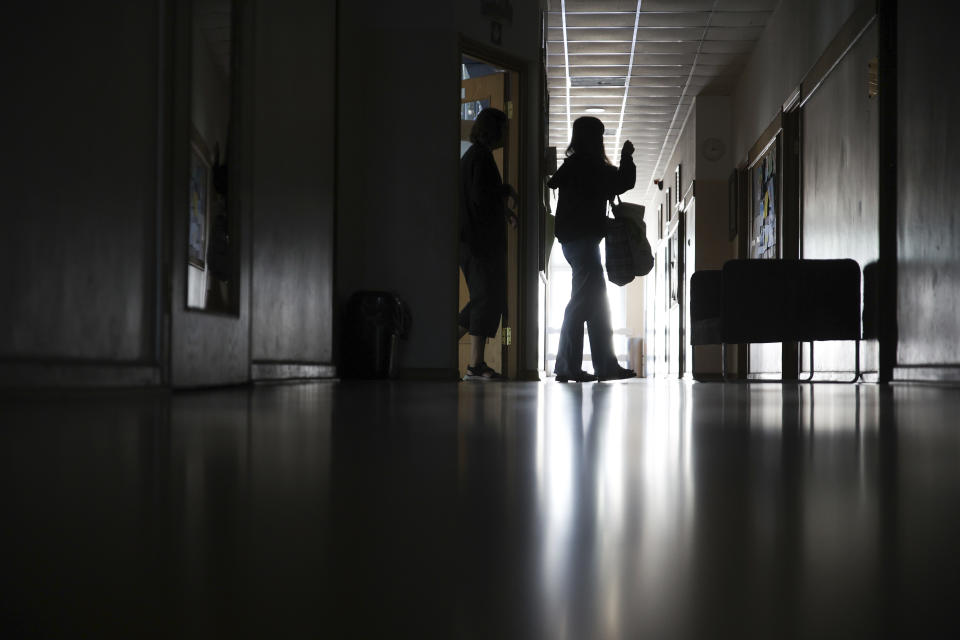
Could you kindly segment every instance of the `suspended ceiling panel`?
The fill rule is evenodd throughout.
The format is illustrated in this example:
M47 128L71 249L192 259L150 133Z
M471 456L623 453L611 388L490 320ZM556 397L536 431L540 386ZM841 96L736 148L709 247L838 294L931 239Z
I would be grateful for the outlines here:
M779 0L549 0L546 20L547 58L547 81L550 94L549 141L561 157L569 141L571 122L582 115L598 116L606 126L605 136L608 155L616 160L622 141L630 139L636 147L634 157L638 170L638 189L660 175L674 148L695 97L700 94L731 94L747 59Z

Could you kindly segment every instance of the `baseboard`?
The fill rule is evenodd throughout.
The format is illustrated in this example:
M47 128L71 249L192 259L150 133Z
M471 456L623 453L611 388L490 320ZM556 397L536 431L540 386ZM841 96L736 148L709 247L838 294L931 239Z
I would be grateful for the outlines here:
M954 365L947 365L943 366L898 366L893 369L893 382L899 382L936 383L954 385L960 383L960 366Z
M533 381L537 382L541 381L541 374L539 370L535 369L522 369L517 377L517 381Z
M285 380L312 379L328 379L335 378L337 374L336 366L328 364L294 363L278 362L253 362L250 367L251 375L251 380L255 382Z
M402 368L399 373L399 378L403 380L432 381L455 381L460 379L459 371L455 368Z
M31 361L27 360L15 360L13 361L0 361L0 388L11 389L31 389L44 388L67 389L124 388L153 387L162 385L162 375L160 365L137 362L119 362L68 360Z
M695 373L692 375L692 379L697 382L722 382L724 381L723 377L721 373Z

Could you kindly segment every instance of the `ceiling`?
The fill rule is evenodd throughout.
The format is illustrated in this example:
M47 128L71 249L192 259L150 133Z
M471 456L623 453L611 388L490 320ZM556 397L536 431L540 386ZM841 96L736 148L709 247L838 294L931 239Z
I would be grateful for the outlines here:
M751 51L779 0L549 0L547 18L547 76L550 98L549 143L557 148L561 160L569 140L569 125L579 116L592 115L604 121L607 154L616 163L623 140L630 139L636 148L637 188L642 193L663 174L695 97L701 93L720 95L731 93ZM604 108L603 113L587 113L587 107Z

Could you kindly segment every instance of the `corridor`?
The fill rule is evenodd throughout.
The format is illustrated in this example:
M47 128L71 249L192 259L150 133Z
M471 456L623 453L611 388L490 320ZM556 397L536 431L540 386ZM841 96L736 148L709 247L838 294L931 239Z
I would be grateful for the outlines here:
M960 591L960 560L954 552L960 529L959 431L960 392L932 387L729 385L639 380L609 384L506 383L324 382L177 393L162 391L5 393L0 434L0 484L2 491L0 631L4 637L422 637L505 638L930 637L959 627L953 609Z

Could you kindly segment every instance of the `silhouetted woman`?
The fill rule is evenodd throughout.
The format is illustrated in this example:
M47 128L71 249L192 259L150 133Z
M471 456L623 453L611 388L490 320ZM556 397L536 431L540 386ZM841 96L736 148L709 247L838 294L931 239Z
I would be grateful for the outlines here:
M514 188L503 181L491 151L503 147L508 121L506 114L500 110L488 108L479 113L471 131L470 137L472 144L461 160L460 245L460 265L469 290L470 300L457 317L460 337L469 332L471 336L471 358L464 380L497 380L503 377L484 362L484 350L487 339L494 337L506 308L506 221L516 227L516 216L506 205L507 197L513 198L515 207L518 197Z
M634 377L636 372L621 367L614 355L609 307L603 270L600 259L599 244L605 234L607 201L633 187L636 179L636 169L632 159L633 147L629 140L623 144L619 169L611 165L606 157L603 140L604 126L598 118L582 117L573 122L572 139L566 151L566 160L548 183L549 188L559 188L555 232L564 256L572 268L572 282L571 297L564 314L555 369L556 379L561 382L621 379ZM595 375L591 375L582 370L584 322L587 326Z

